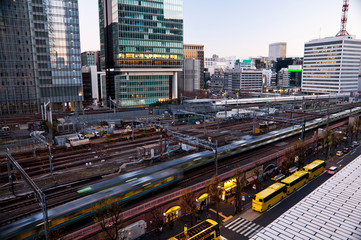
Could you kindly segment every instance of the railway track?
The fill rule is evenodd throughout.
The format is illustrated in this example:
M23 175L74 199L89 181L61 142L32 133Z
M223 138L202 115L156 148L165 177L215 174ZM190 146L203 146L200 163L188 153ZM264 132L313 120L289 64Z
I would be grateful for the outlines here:
M30 215L39 212L40 208L39 203L35 198L34 193L29 193L24 195L15 197L11 199L0 201L0 226L2 226ZM57 206L75 199L79 198L79 194L75 191L81 187L86 186L92 183L101 179L101 176L98 176L85 179L74 182L48 188L42 190L46 197L47 205L48 209Z
M226 169L232 168L232 166L238 165L244 161L251 159L258 158L262 157L262 154L256 153L255 155L254 151L249 151L251 152L246 152L236 157L229 158L225 161L220 162L218 170L222 171ZM49 201L49 207L53 207L74 199L80 196L75 196L74 193L75 193L74 189L69 189L62 192L58 191L54 193L50 193L51 198ZM211 163L207 168L202 168L202 170L196 170L190 175L184 178L180 184L180 186L185 186L207 174L212 174L214 167ZM8 225L9 221L15 221L23 217L25 212L31 213L40 211L38 207L32 210L30 206L29 211L19 210L20 214L16 215L10 218L3 216L2 219L6 219ZM0 217L4 213L14 213L15 210L18 211L15 207L16 203L7 205L10 206L3 211L0 211ZM264 153L271 151L274 148L271 146L266 146L262 148ZM27 207L31 205L35 205L34 201L30 203L18 203L17 202L18 206L23 204L24 207L29 208ZM121 151L125 149L120 147L114 145L114 151ZM130 152L134 146L128 146ZM114 153L113 157L116 157L118 154ZM149 142L154 143L154 140L149 140ZM5 224L0 221L0 225ZM77 153L81 156L82 154ZM123 151L121 154L125 153ZM0 202L0 207L2 206ZM91 153L94 154L94 152Z
M55 171L73 168L84 165L88 162L104 160L107 161L111 160L124 161L128 161L130 156L134 156L136 152L136 147L149 144L153 144L160 136L152 136L144 139L128 142L105 144L101 146L89 147L88 148L75 151L70 151L68 153L55 154L52 160L53 167ZM25 169L29 176L34 177L38 176L42 174L46 174L50 172L49 164L49 160L47 155L39 157L33 157L18 159L15 157L21 166ZM1 169L0 178L0 182L7 182L8 177L7 174L7 170L5 162L0 168Z

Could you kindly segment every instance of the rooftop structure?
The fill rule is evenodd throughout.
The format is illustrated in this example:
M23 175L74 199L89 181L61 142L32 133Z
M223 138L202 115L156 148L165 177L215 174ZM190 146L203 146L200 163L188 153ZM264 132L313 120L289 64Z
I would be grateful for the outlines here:
M294 206L275 220L251 239L255 240L274 239L361 239L361 227L360 223L361 209L361 155L353 161Z

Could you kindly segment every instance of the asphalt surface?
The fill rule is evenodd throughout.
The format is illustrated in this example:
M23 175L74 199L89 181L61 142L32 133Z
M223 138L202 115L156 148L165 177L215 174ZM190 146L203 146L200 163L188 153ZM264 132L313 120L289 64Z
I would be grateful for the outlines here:
M229 221L227 221L221 229L221 235L228 240L237 239L248 239L254 235L265 227L309 194L332 176L326 171L298 190L283 200L267 211L262 214L256 213L251 209L248 210L238 216L233 218ZM339 170L345 166L361 154L361 146L356 147L358 148L353 149L348 153L340 157L334 157L326 162L326 170L332 166L337 166Z

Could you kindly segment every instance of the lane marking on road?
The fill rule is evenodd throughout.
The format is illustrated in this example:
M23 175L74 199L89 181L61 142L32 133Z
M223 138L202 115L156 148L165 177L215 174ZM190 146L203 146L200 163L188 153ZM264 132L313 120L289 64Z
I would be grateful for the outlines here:
M356 152L357 151L353 151L352 153L351 151L351 155L355 154Z
M338 162L337 163L337 164L341 163L344 159L343 159Z
M221 213L223 212L219 212L219 215L224 218L223 222L227 221L228 220L234 216L231 215L227 217L226 216ZM210 208L210 211L215 212L213 213L217 214L217 211Z
M234 217L231 215L230 216L222 220L224 222L228 221L230 219Z

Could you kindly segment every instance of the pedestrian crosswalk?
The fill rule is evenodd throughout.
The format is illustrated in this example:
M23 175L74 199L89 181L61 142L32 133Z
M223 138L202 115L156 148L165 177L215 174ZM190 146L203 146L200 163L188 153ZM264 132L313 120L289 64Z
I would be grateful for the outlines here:
M263 227L246 219L240 217L225 225L225 229L226 228L233 231L238 233L246 237L250 238L257 233L263 229Z

